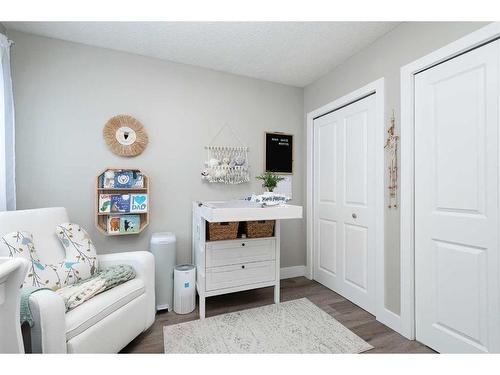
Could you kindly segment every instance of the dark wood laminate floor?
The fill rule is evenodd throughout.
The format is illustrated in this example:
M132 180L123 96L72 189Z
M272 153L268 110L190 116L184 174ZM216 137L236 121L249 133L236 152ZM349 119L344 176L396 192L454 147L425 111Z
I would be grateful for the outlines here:
M375 348L365 353L434 353L431 349L416 341L410 341L381 323L375 320L375 317L338 294L316 282L303 277L281 280L281 300L286 301L306 297L345 326L372 345ZM123 349L121 353L163 353L163 326L199 319L198 308L188 315L178 315L173 312L161 312L157 314L154 324ZM273 303L273 287L229 294L208 298L206 304L206 317L267 305Z

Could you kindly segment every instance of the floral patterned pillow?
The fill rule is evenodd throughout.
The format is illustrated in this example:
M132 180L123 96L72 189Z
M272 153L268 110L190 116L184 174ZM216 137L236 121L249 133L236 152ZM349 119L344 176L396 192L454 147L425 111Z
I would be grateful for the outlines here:
M26 286L45 287L56 290L64 286L73 284L79 280L80 265L64 261L54 264L49 264L41 262L36 250L32 234L28 232L18 231L3 236L0 241L0 247L6 248L10 257L22 257L28 260L31 264L27 275L23 283Z
M57 226L57 234L66 250L66 256L63 261L55 264L49 264L41 262L36 249L32 234L24 231L19 231L7 234L0 239L0 247L5 247L10 257L22 257L28 260L31 264L23 285L39 287L46 287L54 290L74 284L79 281L87 279L97 271L97 257L95 249L85 230L77 225L68 223Z
M98 264L96 250L87 232L80 225L71 223L64 223L56 226L56 233L66 252L66 263L71 263L72 268L73 267L78 264L78 273L74 276L84 280L95 274L98 268Z

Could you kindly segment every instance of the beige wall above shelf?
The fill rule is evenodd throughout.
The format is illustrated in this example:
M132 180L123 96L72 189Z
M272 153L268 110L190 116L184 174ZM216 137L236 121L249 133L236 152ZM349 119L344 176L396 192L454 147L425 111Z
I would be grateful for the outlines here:
M137 234L141 233L149 224L150 204L149 183L149 177L142 170L135 168L107 168L99 173L96 177L95 210L95 225L99 232L107 236L115 236ZM147 194L147 212L99 212L100 200L100 194L107 194L112 195L113 193L120 194L132 194L136 193ZM107 171L133 171L142 174L143 178L143 188L134 187L128 188L107 188L101 187L101 176ZM111 216L122 216L125 215L138 215L140 218L140 226L138 232L109 233L107 229L108 227L108 218Z
M86 228L100 254L149 249L150 232L172 231L177 235L177 263L191 263L191 203L193 199L222 200L245 197L252 192L262 192L261 182L253 177L262 172L264 150L263 133L271 129L296 135L295 150L303 150L303 102L302 89L181 64L13 31L8 34L17 44L11 51L12 75L16 108L16 133L23 142L16 142L18 170L16 175L18 209L65 205L73 220ZM114 238L103 234L95 227L95 216L92 211L95 199L93 179L106 166L143 168L152 180L149 226L139 235ZM201 180L199 173L206 154L204 147L225 122L229 122L249 148L249 165L253 166L249 183L236 185L208 184ZM121 158L110 152L101 137L103 125L112 115L124 111L144 120L151 142L142 154L131 159ZM282 257L282 267L305 265L306 258L303 220L288 220L281 225L288 234L281 239L285 251ZM302 205L304 168L302 156L294 162L293 204ZM31 95L34 86L44 88L44 96ZM33 194L33 181L43 181L43 186ZM235 146L226 133L218 141ZM189 134L194 141L178 142ZM61 137L46 137L57 133ZM62 103L56 107L50 103ZM71 155L70 159L60 155Z

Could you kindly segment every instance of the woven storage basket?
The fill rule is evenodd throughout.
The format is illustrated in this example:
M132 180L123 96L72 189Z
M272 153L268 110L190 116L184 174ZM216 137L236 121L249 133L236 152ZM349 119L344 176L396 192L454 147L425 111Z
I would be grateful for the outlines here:
M254 238L269 237L273 236L274 231L275 221L273 220L263 220L259 221L248 221L244 223L245 228L245 232L248 238Z
M225 240L236 239L238 234L238 228L239 222L207 222L207 239L210 241Z

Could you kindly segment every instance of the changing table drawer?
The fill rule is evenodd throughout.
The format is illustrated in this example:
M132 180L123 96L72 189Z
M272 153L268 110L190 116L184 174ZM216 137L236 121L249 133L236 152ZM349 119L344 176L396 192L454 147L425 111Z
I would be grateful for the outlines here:
M267 238L265 239L243 239L231 241L223 241L206 244L206 267L217 267L222 266L264 261L275 260L276 253L275 246L275 238Z
M275 280L275 261L265 261L263 262L258 262L234 265L211 268L207 269L206 276L206 291L211 291L215 290L242 286L251 284L267 282L271 282Z

